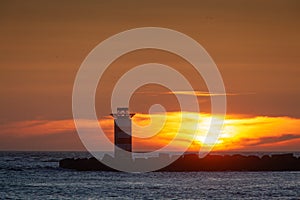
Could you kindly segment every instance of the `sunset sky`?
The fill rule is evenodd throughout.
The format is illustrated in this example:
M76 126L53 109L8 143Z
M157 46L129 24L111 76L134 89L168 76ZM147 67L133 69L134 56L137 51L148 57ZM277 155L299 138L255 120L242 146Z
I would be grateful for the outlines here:
M72 90L76 74L81 64L89 52L102 41L115 34L129 29L141 27L163 27L179 31L193 38L203 46L214 60L223 78L227 94L227 114L222 131L214 150L251 151L300 151L300 11L300 1L296 0L239 1L241 0L169 1L27 1L0 1L0 150L85 150L74 127L72 112ZM188 79L196 92L201 113L191 113L184 111L187 117L182 120L185 128L174 148L180 148L194 134L189 128L193 124L199 124L199 129L190 150L197 150L201 146L211 144L203 143L210 120L210 95L202 78L187 61L169 52L149 49L131 52L122 56L113 62L100 80L96 96L96 109L100 124L109 138L113 136L113 120L110 116L110 95L115 84L125 72L140 64L157 62L173 67ZM137 90L130 100L130 110L138 114L133 118L134 124L147 125L151 116L156 127L161 127L162 113L155 113L149 116L148 111L152 104L162 104L167 112L166 122L156 135L147 139L137 138L145 133L133 129L133 149L138 150L151 150L160 148L168 143L174 136L179 126L180 108L174 94L165 87L153 84L143 86ZM190 96L190 91L175 91L176 94ZM155 130L146 130L148 133Z

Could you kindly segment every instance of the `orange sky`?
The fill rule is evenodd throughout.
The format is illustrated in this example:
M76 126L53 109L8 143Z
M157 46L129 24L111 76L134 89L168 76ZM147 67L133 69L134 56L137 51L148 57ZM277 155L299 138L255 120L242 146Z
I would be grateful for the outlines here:
M298 151L300 139L300 119L285 117L274 117L260 116L250 117L235 115L227 115L223 128L214 148L214 150L219 151L229 150L236 151ZM194 141L189 149L191 151L197 151L201 145L212 145L208 142L204 144L204 140L208 130L211 118L210 114L204 114L188 113L184 113L182 120L179 112L171 112L165 117L159 113L150 115L146 114L138 114L133 118L133 122L142 127L150 124L150 117L152 120L152 126L156 128L144 128L133 126L133 149L137 151L154 150L161 148L170 142L176 135L179 129L180 123L177 123L181 120L183 124L183 128L178 132L179 136L172 147L175 150L180 150L195 137ZM9 123L0 126L2 131L0 135L2 147L9 149L17 143L21 143L14 149L21 150L28 148L50 150L56 150L57 148L63 150L84 150L76 133L72 118L66 120L35 120ZM112 142L113 140L113 121L110 116L100 120L100 125ZM193 123L199 124L199 129L196 133L190 128ZM146 134L148 137L142 139Z
M76 133L72 120L72 88L76 73L87 54L100 42L112 35L125 30L138 27L153 26L169 28L185 33L199 42L208 52L216 63L222 75L228 96L228 113L223 132L215 150L276 151L299 151L300 89L300 36L300 2L296 0L248 1L233 0L191 1L187 2L175 1L134 1L129 2L121 1L71 1L58 1L0 1L0 8L0 137L0 150L80 150L84 149ZM102 119L109 114L110 94L115 83L122 74L136 65L151 62L159 62L173 67L187 77L198 94L198 101L202 112L200 116L205 121L210 115L210 100L204 83L187 62L170 53L154 50L132 52L119 58L109 67L99 85L96 97L96 108L98 116ZM161 103L166 109L171 122L175 123L178 109L178 102L168 89L155 85L149 85L139 89L131 99L130 110L141 114L134 119L140 123L152 104ZM142 141L134 140L136 150L143 147L156 148L168 142L172 136L174 125L164 127L155 140ZM199 130L198 136L191 149L197 149L201 143L203 130ZM112 132L110 119L105 128L108 134ZM187 132L181 134L188 139L190 134L187 127ZM206 125L195 121L205 129ZM190 95L179 90L182 95ZM159 113L155 116L159 119Z

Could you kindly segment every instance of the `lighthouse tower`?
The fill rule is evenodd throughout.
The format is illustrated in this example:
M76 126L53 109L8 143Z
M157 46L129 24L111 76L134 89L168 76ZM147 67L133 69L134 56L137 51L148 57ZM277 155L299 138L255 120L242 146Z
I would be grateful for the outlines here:
M111 114L114 118L114 134L115 154L115 158L132 158L131 151L132 153L132 143L131 124L132 124L131 119L135 114L130 114L128 108L117 108L117 113ZM120 151L123 150L125 151Z

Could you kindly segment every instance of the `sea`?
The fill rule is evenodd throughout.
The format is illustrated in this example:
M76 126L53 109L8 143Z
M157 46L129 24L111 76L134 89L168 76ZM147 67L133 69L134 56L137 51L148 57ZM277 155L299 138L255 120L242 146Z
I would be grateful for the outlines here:
M300 199L300 171L270 172L159 172L137 173L113 172L86 172L82 172L64 169L59 168L59 160L65 158L79 158L92 157L88 152L0 152L0 199L281 199Z

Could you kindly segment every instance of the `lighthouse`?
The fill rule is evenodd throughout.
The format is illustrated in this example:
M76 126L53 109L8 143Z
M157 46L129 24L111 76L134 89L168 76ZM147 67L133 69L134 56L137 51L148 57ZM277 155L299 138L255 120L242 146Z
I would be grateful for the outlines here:
M114 118L114 140L115 148L114 155L115 153L115 158L132 158L131 151L132 153L132 126L131 128L132 123L131 118L136 114L129 113L129 109L127 108L117 108L117 113L111 114Z

